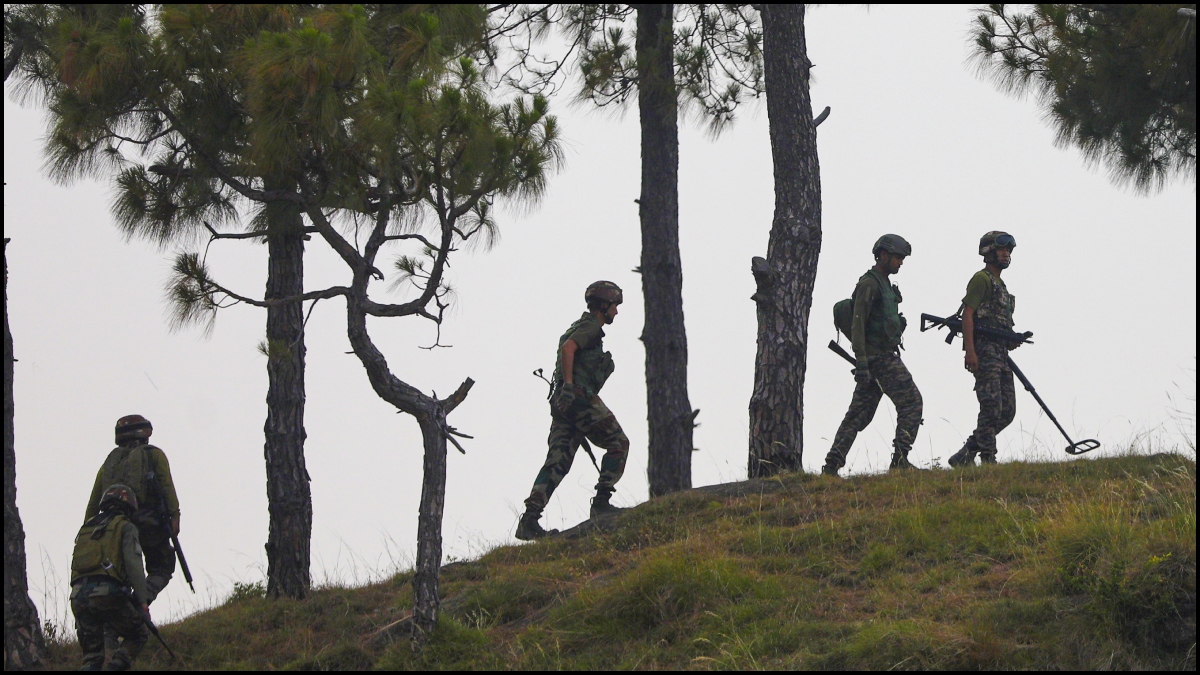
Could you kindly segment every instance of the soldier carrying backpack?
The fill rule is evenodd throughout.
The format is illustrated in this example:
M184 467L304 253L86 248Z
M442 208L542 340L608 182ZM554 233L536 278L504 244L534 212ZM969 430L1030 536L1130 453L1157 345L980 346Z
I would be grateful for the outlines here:
M83 670L101 670L104 666L106 632L119 639L107 670L128 670L149 638L143 614L148 617L149 594L142 559L138 529L129 519L139 505L131 487L115 484L104 491L96 506L98 513L86 521L76 537L71 566L71 609L76 618L78 640L84 655ZM130 602L130 592L137 607Z
M899 235L887 234L878 239L872 249L876 262L858 281L852 298L838 302L834 308L835 326L851 339L856 364L855 375L856 386L849 409L837 431L821 473L836 476L845 463L847 454L858 432L863 431L872 420L882 395L887 394L897 408L897 426L890 469L913 469L908 457L922 420L923 399L898 352L906 322L898 307L902 299L899 289L889 282L890 275L897 273L906 257L911 254L911 245Z
M175 570L176 552L171 540L179 534L179 504L166 455L161 449L147 442L154 429L148 419L138 415L129 415L118 419L115 428L115 441L118 447L112 450L98 472L85 514L85 521L96 517L102 491L108 486L119 484L129 486L141 507L129 516L139 530L147 577L148 603L152 603L169 582Z

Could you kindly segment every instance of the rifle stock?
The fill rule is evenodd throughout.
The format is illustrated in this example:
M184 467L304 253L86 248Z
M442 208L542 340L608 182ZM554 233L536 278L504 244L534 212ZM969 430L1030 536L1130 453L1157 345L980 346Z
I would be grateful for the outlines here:
M829 349L843 358L853 366L857 366L855 359L843 348L834 341L832 339L827 345Z

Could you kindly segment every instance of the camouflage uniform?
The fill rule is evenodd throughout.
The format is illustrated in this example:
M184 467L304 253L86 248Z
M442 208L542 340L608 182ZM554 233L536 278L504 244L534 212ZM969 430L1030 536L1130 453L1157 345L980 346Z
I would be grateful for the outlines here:
M115 649L108 670L128 670L148 640L148 632L141 616L131 603L129 593L138 604L146 604L149 597L143 568L137 528L124 516L106 512L88 521L79 532L72 561L71 609L76 618L78 641L84 654L83 670L99 670L104 666L106 635L111 636L109 647Z
M835 435L833 443L826 459L826 465L838 470L845 465L848 452L858 433L866 428L872 420L883 393L891 399L897 410L897 427L894 442L894 449L904 455L908 454L915 440L922 420L923 400L909 372L897 353L873 356L868 359L868 367L872 378L869 382L856 384L849 408Z
M602 350L603 331L599 321L592 313L585 313L559 340L560 355L555 374L556 399L552 407L552 421L549 435L547 459L537 476L529 497L525 501L527 513L537 515L543 511L551 496L571 467L576 453L585 437L594 445L606 451L600 463L600 475L596 487L598 495L610 496L624 471L629 449L629 441L617 420L597 394L613 369L611 355ZM575 353L573 380L579 395L564 409L558 403L566 386L562 376L561 347L570 338L580 347Z
M973 462L975 455L979 454L983 463L995 463L997 453L996 436L1014 420L1016 409L1016 398L1013 372L1008 362L1009 345L975 334L975 351L978 358L978 366L975 372L976 383L974 387L979 405L977 427L956 456L964 463ZM987 291L975 312L976 325L1012 330L1015 298L1007 289L1003 281L984 270L973 276L972 284L981 284L984 277L988 283ZM972 295L970 285L965 304Z
M901 457L905 464L922 422L923 400L910 374L899 355L898 348L906 322L897 309L902 297L898 288L890 284L885 276L873 268L860 278L853 297L854 311L851 338L858 367L869 371L871 378L856 385L849 408L837 431L826 459L825 473L835 473L845 465L848 452L858 433L866 428L873 418L882 395L886 394L892 400L897 412L897 427L893 445L893 467Z
M162 523L149 484L149 474L153 472L166 503L166 510L170 518L179 519L179 504L165 453L156 446L141 442L122 445L112 450L97 474L92 494L85 512L85 521L97 516L100 496L107 487L114 484L130 485L142 507L132 514L131 519L139 529L142 549L144 554L150 602L167 586L175 571L176 557L168 533L171 523Z

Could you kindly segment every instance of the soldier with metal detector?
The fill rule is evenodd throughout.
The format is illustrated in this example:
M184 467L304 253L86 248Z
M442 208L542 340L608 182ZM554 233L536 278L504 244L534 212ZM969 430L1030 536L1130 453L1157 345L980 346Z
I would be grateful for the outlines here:
M983 464L995 464L997 455L996 434L1010 424L1015 416L1015 390L1013 375L1017 376L1068 441L1067 453L1077 455L1098 448L1100 444L1093 438L1074 443L1035 390L1033 386L1008 355L1009 351L1031 341L1032 332L1017 333L1012 330L1015 299L1001 279L1001 272L1010 265L1016 238L1006 232L990 231L981 238L978 253L984 257L985 267L971 278L958 316L944 318L922 313L921 331L943 327L949 328L948 343L961 331L964 344L964 367L976 377L975 391L979 405L977 427L961 449L947 460L951 467L973 466L977 454Z
M111 451L98 472L85 515L85 521L97 516L99 499L106 487L117 483L130 486L141 505L129 518L139 529L147 577L148 604L153 602L170 581L178 558L186 580L194 593L192 578L178 541L180 517L179 503L166 455L161 449L147 442L154 429L148 419L138 415L129 415L118 419L115 429L116 448Z
M996 434L1011 423L1015 415L1015 389L1012 378L1014 374L1067 440L1066 453L1078 456L1101 446L1095 438L1074 442L1007 352L1025 343L1031 343L1032 332L1017 333L1012 330L1015 299L999 276L1009 266L1015 243L1013 235L1000 231L990 231L981 238L978 252L984 257L985 268L972 277L958 314L945 318L928 314L921 314L921 331L944 327L950 330L945 340L949 345L960 332L964 339L964 366L976 376L975 389L980 408L976 429L961 449L949 458L948 462L952 467L973 466L976 455L986 464L996 463Z
M613 282L597 281L585 290L586 312L560 337L558 358L550 397L552 417L546 461L536 478L515 535L520 540L533 540L550 534L538 522L549 499L572 465L575 453L581 444L591 456L588 439L606 451L600 462L596 496L592 501L590 513L592 517L621 511L609 503L616 484L623 473L629 450L629 441L615 416L597 395L614 369L611 354L602 350L603 326L613 323L623 299L622 290Z
M962 448L948 459L948 463L953 467L973 465L977 454L982 464L995 464L997 455L996 435L1010 424L1015 416L1015 389L1012 369L1008 365L1007 352L1019 346L1020 342L996 339L975 327L1012 331L1015 297L1010 293L1001 278L1002 271L1010 265L1015 242L1013 235L1000 231L990 231L980 239L979 254L984 257L985 268L974 274L968 284L961 311L964 352L964 367L976 376L975 390L979 406L977 426Z

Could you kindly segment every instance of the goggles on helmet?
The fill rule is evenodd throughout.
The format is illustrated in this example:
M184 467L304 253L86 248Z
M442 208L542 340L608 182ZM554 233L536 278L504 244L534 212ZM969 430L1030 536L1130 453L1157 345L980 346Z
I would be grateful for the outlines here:
M1002 234L996 237L994 245L995 248L1014 248L1016 245L1015 237L1009 234Z

